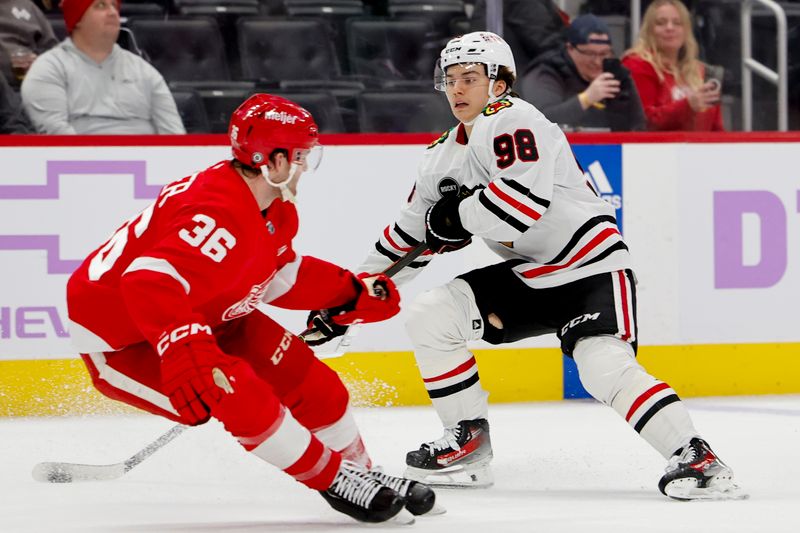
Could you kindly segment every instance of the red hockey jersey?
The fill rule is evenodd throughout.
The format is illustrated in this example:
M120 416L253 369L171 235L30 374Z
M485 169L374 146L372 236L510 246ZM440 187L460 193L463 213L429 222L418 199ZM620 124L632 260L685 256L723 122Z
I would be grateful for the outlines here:
M158 338L168 327L197 321L199 313L211 328L251 313L261 301L292 309L315 309L332 307L348 302L356 296L354 277L349 271L313 257L299 257L292 248L292 240L298 229L297 213L293 204L276 199L262 213L251 190L229 161L223 161L203 171L164 186L154 203L119 228L106 243L90 254L70 278L66 290L71 333L75 347L82 353L116 350L146 340L155 346Z

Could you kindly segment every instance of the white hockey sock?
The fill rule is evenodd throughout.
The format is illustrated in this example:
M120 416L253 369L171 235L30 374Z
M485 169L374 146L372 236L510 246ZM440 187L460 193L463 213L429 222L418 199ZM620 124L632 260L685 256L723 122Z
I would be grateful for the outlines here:
M488 417L488 393L482 388L479 380L477 364L473 355L466 347L467 341L481 338L483 332L481 319L471 288L464 280L456 279L443 286L432 289L417 297L410 306L406 327L414 346L416 360L427 391L445 427L455 426L459 421Z
M426 389L437 412L445 427L452 427L462 420L469 420L488 417L488 394L482 387L480 383L477 364L475 358L467 349L457 353L445 354L439 353L435 355L436 365L427 365L423 362L429 357L424 352L417 351L417 361ZM439 372L443 365L451 366L449 371Z
M652 446L665 458L671 457L678 449L692 438L698 436L687 410L676 393L669 385L654 378L635 360L633 351L629 344L610 336L582 338L577 344L573 355L577 365L583 385L592 396L615 410Z
M367 468L371 468L371 460L367 452L353 415L349 406L342 417L334 423L324 427L313 430L312 433L324 444L333 450L340 452L345 460L348 460Z

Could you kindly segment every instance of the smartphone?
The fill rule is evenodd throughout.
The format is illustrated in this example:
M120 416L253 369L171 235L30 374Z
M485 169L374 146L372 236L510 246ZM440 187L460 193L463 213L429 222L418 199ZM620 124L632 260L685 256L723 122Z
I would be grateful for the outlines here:
M722 83L724 76L725 72L723 67L719 65L707 65L706 63L705 68L704 82L713 82L714 88L721 91L722 87Z
M621 64L620 59L615 57L603 59L602 67L604 72L611 73L616 79L620 80L625 77L625 73L624 68Z

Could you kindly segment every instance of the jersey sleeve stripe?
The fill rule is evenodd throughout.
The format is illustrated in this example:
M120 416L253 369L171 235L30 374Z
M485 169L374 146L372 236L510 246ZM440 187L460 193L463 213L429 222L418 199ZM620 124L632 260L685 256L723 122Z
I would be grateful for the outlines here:
M555 271L564 269L569 267L584 257L607 240L615 236L619 236L619 232L617 228L613 227L609 227L604 229L593 238L584 246L571 258L565 263L561 265L549 265L533 268L529 270L521 272L521 275L528 279L541 276Z
M501 200L513 208L534 220L538 220L542 215L538 212L502 191L494 181L489 184L489 190L497 196Z
M484 189L479 193L478 198L481 204L498 218L512 227L521 233L523 233L529 229L530 226L517 219L505 211L500 207L488 199Z
M191 290L191 285L166 259L142 256L133 260L129 265L123 274L142 270L146 270L159 273L164 274L174 279L180 283L187 295Z
M401 228L396 224L394 224L393 230L400 238L412 248L413 248L420 244L420 241L414 238L408 233Z
M375 244L376 250L382 255L394 262L399 260L401 256L397 254L392 252L384 247L378 240ZM432 254L424 253L420 258L427 256L427 260L423 261L415 261L408 265L407 268L420 268L426 266L430 261Z
M391 236L390 232L390 228L388 225L383 232L384 237L390 246L391 246L398 251L407 252L413 249L414 247L402 246L396 242Z
M529 188L525 187L517 181L507 178L501 178L502 182L518 192L526 196L538 204L546 209L550 206L550 201L535 195L531 192Z
M599 216L593 217L580 226L570 239L566 246L563 248L555 258L545 263L546 264L555 264L559 263L568 256L570 252L577 244L590 230L603 223L610 223L616 226L616 219L612 216L603 215Z

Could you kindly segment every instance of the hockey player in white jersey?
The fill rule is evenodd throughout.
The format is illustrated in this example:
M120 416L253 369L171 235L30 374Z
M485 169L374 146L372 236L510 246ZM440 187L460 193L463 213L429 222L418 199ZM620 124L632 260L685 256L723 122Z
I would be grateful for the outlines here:
M431 251L394 277L400 283L411 278L437 254L459 249L479 237L505 261L469 272L420 295L408 309L407 327L424 384L444 426L444 435L407 454L407 477L435 485L488 486L493 482L489 464L492 458L486 391L481 387L477 364L466 343L480 339L497 345L548 333L557 333L563 352L575 360L583 386L592 396L615 410L670 463L658 486L663 494L678 499L697 499L741 497L731 470L717 457L695 429L686 409L672 387L650 375L636 360L637 337L635 280L627 247L617 227L614 209L599 197L586 180L562 131L511 90L515 75L514 59L508 44L492 32L475 32L451 40L440 54L434 86L445 93L458 125L427 147L413 191L395 224L385 229L361 270L379 272L424 240Z

